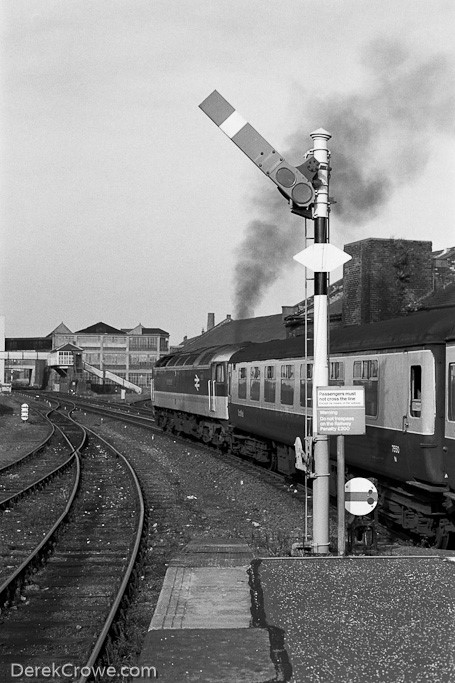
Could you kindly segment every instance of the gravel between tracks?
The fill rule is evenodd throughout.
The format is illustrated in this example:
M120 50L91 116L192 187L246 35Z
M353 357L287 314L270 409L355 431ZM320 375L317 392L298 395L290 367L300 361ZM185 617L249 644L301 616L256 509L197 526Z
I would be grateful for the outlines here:
M29 412L29 420L24 424L21 419L20 414L20 405L22 401L15 400L1 395L0 400L0 466L6 465L24 455L37 445L44 440L51 430L50 425L39 415L32 411Z

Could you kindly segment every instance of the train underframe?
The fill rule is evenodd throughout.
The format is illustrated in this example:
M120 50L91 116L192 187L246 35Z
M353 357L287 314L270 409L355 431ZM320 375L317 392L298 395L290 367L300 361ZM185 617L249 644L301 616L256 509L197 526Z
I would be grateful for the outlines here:
M379 514L391 524L419 538L423 544L439 548L455 548L455 501L445 498L441 489L417 483L413 486L372 475L378 478L379 503ZM188 413L159 408L155 408L155 417L159 427L176 435L185 435L255 462L287 477L298 479L302 476L295 468L295 452L293 447L279 442L260 438L238 431L227 421L219 421ZM345 472L347 480L353 476L372 476L371 473L347 467ZM331 461L331 495L336 495L336 462Z

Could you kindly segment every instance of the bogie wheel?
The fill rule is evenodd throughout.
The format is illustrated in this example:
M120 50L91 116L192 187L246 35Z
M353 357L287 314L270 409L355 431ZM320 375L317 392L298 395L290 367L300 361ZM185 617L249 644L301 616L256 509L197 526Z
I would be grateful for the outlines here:
M455 548L455 533L451 525L439 525L437 529L435 538L434 547L438 549L450 549Z
M273 451L270 455L270 460L269 464L268 469L273 472L277 472L278 470L278 460L276 451Z
M375 546L376 544L376 530L372 527L370 526L365 529L363 536L363 541L365 545L367 548L371 548Z

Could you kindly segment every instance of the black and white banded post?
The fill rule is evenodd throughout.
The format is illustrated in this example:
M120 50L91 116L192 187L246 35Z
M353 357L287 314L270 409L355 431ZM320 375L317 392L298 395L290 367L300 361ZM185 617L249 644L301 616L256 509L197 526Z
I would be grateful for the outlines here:
M313 435L315 439L314 448L314 468L315 478L313 482L313 552L317 554L329 553L329 448L327 436L316 436L313 430ZM328 271L314 272L314 354L313 377L313 392L319 386L327 386L329 381L328 367ZM328 240L328 183L329 183L327 142L331 137L330 133L321 128L311 134L315 158L321 163L318 175L321 184L317 192L314 208L314 244L326 244ZM313 394L313 406L316 406L316 395ZM317 427L313 418L313 429Z
M295 255L294 259L314 272L314 346L313 369L313 454L314 464L313 487L313 541L312 546L314 554L325 554L329 552L329 478L330 474L329 461L329 443L327 434L318 432L317 409L317 388L328 386L329 380L328 313L328 274L352 258L343 251L328 243L329 181L329 152L326 144L332 135L322 128L310 134L313 140L313 155L319 163L318 177L319 183L314 202L314 244Z

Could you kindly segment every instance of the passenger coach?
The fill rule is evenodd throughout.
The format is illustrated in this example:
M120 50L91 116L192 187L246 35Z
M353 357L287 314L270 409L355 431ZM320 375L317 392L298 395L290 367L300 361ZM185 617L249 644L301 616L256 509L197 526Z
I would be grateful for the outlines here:
M443 540L455 531L455 320L451 308L422 311L400 318L367 325L335 328L330 333L329 385L362 385L365 390L366 416L366 435L346 436L346 464L351 474L378 477L381 488L381 511L399 524L429 539L439 535ZM191 354L181 353L161 359L156 365L154 401L158 424L177 432L183 432L246 456L287 475L296 474L294 440L312 434L313 392L313 361L311 347L305 359L303 337L257 344L253 343L202 350ZM336 466L336 441L331 439L331 468Z

